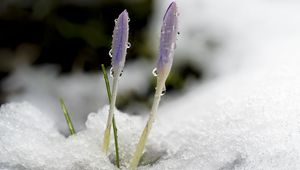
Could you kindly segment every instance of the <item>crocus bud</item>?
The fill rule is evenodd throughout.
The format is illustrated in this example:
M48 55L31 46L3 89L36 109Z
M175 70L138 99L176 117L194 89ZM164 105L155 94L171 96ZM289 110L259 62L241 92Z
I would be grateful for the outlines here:
M124 10L115 21L115 25L114 29L113 34L112 48L110 54L112 58L112 64L113 72L113 76L119 76L123 69L125 61L127 48L129 48L128 37L129 24L128 26L129 19L128 14L126 10Z
M121 76L125 62L126 52L127 48L130 46L128 42L128 36L129 24L128 26L129 19L128 14L126 10L124 10L115 21L115 25L114 29L113 34L112 48L109 54L112 58L112 66L111 73L114 78L113 80L112 93L109 112L108 118L103 140L102 148L105 153L109 152L108 151L110 138L111 123L112 124L114 112L116 101L118 85L118 77ZM117 140L117 136L115 132L115 140ZM116 154L116 157L118 157L118 154ZM116 148L116 152L118 152L117 150ZM115 159L118 160L118 158Z
M143 153L146 142L153 124L155 116L157 112L162 93L164 90L166 80L170 71L172 65L175 47L176 38L178 29L177 26L177 20L178 18L176 2L172 2L168 8L164 16L163 20L163 24L161 30L160 48L159 55L156 68L154 71L154 75L158 76L157 78L157 82L155 94L149 118L145 127L138 143L130 164L130 170L135 170L137 167Z
M159 57L157 62L156 73L160 78L164 80L167 78L171 68L173 62L174 52L176 46L176 42L178 31L178 15L177 6L175 2L172 2L169 6L164 16L161 31L159 54Z

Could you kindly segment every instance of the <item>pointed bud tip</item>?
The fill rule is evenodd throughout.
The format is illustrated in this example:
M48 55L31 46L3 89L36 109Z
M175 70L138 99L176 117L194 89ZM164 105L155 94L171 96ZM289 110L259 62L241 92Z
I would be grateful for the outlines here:
M121 21L127 21L125 20L129 21L129 16L127 10L126 9L121 13L119 14L121 15L119 15L117 20L119 21L123 20Z
M169 6L166 11L165 15L164 15L163 19L165 19L166 16L170 14L176 14L177 12L177 5L175 1L173 1Z
M127 17L128 17L128 13L126 9L120 14L120 16Z
M175 1L174 1L169 5L169 9L172 8L176 9L177 7L177 5Z

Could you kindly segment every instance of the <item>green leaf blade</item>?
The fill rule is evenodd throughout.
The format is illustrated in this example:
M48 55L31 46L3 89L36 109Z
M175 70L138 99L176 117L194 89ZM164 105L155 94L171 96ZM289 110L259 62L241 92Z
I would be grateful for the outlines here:
M72 135L76 134L76 132L71 119L68 111L66 106L65 105L64 101L61 97L60 100L60 104L64 114L67 124L69 128L70 134Z

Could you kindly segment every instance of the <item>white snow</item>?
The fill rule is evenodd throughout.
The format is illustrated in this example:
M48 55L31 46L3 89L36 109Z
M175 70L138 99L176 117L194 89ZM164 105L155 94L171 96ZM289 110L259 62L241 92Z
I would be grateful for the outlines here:
M54 124L53 120L42 113L33 106L28 103L10 103L12 104L3 105L0 110L0 131L1 135L0 142L0 169L55 169L98 169L114 169L114 167L106 156L102 152L100 147L107 114L108 107L105 107L103 111L98 114L91 112L86 123L88 129L80 132L75 135L67 138L60 134ZM116 115L120 121L133 124L124 113L120 119L117 111ZM130 124L119 131L124 134L120 134L120 141L122 141L122 136L129 135L123 132L126 130L130 131ZM125 124L119 123L120 126Z
M179 54L186 54L192 60L206 67L208 76L217 76L211 77L201 84L193 84L186 94L176 99L167 100L160 109L155 123L147 144L148 159L159 159L152 165L148 165L138 168L143 170L180 169L187 170L202 169L206 170L255 169L300 169L300 86L300 47L300 22L296 19L300 14L300 3L296 1L251 0L246 1L234 0L190 0L188 1L178 1L181 31L177 50ZM28 103L12 103L0 107L0 169L113 169L114 167L100 149L107 113L107 106L96 113L90 113L86 123L87 129L80 132L75 136L66 138L60 134L54 120ZM135 145L142 130L146 118L130 116L117 112L116 117L119 129L120 141L123 164L129 160ZM220 44L216 51L206 51L203 45L204 35L211 35ZM159 21L168 3L157 0L157 18L153 20ZM110 153L114 153L113 142L111 142ZM179 62L183 60L177 57L174 61ZM200 29L199 36L193 36L193 32L197 34Z

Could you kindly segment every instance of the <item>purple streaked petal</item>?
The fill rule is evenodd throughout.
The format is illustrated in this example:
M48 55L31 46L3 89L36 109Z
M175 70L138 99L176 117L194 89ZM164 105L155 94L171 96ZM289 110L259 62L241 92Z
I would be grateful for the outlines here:
M122 70L124 66L126 56L126 52L128 47L128 36L129 24L128 26L129 19L128 14L126 10L124 10L115 21L115 25L113 33L112 50L111 49L112 55L112 66L114 70Z
M172 2L169 6L164 16L163 20L163 24L161 29L160 46L159 56L157 64L157 70L158 74L162 74L163 73L168 75L172 65L175 47L176 47L176 42L178 30L178 17L177 6L175 2Z

